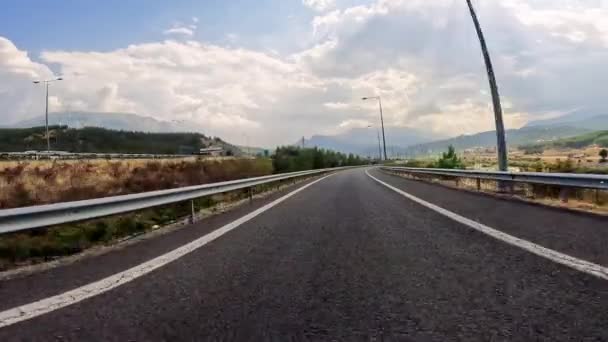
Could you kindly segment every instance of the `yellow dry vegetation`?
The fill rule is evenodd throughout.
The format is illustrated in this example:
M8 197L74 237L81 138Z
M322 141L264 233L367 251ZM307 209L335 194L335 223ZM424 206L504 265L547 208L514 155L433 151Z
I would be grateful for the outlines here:
M144 160L139 159L127 160L71 160L0 162L0 208L8 208L109 196L170 188L272 174L272 161L268 159L205 159L189 158L187 159Z

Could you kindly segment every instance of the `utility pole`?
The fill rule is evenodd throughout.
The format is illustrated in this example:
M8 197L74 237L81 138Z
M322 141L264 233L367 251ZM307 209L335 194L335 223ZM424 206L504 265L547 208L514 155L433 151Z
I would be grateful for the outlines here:
M34 84L38 84L43 83L45 84L45 129L46 133L47 149L47 153L50 153L50 146L49 123L48 115L49 101L49 83L64 80L61 76L56 78L42 81L33 81Z
M497 141L498 167L500 171L508 171L508 160L506 143L502 109L496 80L492 64L483 33L475 11L472 4L471 0L467 0L468 7L471 15L479 38L487 72L490 86L494 110L496 127Z
M377 130L378 145L379 153L379 159L381 162L382 158L381 143L380 138L380 134L378 128Z
M48 110L49 98L48 100L49 82L45 82L46 93L45 98L46 98L45 105L45 122L46 132L47 148L47 152L50 153L50 139L49 130L48 123L49 125L48 114Z
M373 97L363 97L362 100L375 99L377 99L379 104L379 109L381 122L382 134L383 141L384 155L384 160L387 160L387 156L386 143L384 126L383 119L383 112L382 108L381 97L379 96L375 96ZM382 159L382 157L379 158Z

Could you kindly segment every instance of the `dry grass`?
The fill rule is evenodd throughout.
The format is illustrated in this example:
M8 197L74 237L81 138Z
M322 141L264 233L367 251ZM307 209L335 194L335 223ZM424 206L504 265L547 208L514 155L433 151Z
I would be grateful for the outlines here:
M0 163L0 208L7 208L85 199L201 184L270 174L273 170L270 159L226 159L218 160L198 159L180 160L166 160L72 161L40 161ZM0 270L39 262L77 253L96 245L113 243L125 237L134 235L171 223L190 214L191 210L190 202L184 202L112 217L36 230L0 235ZM195 211L213 207L219 203L231 202L247 197L248 192L238 191L194 200ZM259 186L257 191L266 191L267 186Z
M0 165L0 209L78 200L134 193L193 185L272 174L272 161L265 159L245 159L207 160L194 158L175 160L119 160L43 161L3 162Z
M183 225L191 215L191 201L186 201L165 206L114 216L42 229L0 235L0 272L16 268L25 271L34 265L52 260L56 265L60 259L91 249L92 247L109 248L117 243L154 231L161 227ZM193 200L195 215L197 220L246 202L251 194L248 190L236 190L231 192L204 197ZM306 176L296 179L290 179L257 186L252 189L255 197L263 197L279 189L311 177ZM0 273L0 278L6 273Z
M599 190L587 189L578 189L572 188L568 190L567 202L560 198L560 188L555 186L543 185L535 185L519 183L514 183L507 194L501 193L499 194L497 181L480 181L478 189L477 180L457 177L442 177L423 175L418 175L414 176L395 173L391 173L398 176L411 179L421 180L446 186L475 192L477 191L489 194L498 194L502 197L509 197L550 206L608 215L608 192Z
M599 163L600 159L599 155L600 147L594 146L577 149L570 148L566 149L547 149L541 154L532 154L526 155L523 150L518 150L514 149L509 151L509 163L516 169L521 168L522 165L537 163L542 163L548 165L561 163L569 161L577 167L604 172L608 169L608 163ZM480 165L489 168L496 168L497 162L496 153L478 152L466 152L461 155L467 166ZM533 171L523 167L522 171Z

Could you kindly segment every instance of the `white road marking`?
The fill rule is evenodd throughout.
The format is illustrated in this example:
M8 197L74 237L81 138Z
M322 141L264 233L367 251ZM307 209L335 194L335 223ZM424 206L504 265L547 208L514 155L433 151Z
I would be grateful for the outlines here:
M377 182L413 201L451 219L499 240L555 262L569 267L574 269L603 279L608 280L608 268L603 266L570 256L566 254L552 250L526 240L518 238L500 231L452 212L414 196L374 177L366 169L366 174L371 178Z
M270 203L230 223L181 247L134 267L119 273L58 295L20 306L0 312L0 328L4 327L42 315L65 307L103 293L143 276L180 258L211 242L298 193L333 174L326 176L301 187Z

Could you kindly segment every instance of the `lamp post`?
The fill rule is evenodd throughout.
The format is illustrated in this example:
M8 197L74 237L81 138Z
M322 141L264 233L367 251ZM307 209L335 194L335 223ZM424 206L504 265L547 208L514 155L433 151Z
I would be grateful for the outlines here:
M382 132L383 144L384 156L384 160L387 160L386 141L385 137L385 133L383 121L383 113L382 108L381 97L379 96L375 96L373 97L363 97L362 100L375 99L377 99L379 104L379 108L381 123Z
M508 171L508 160L506 143L502 111L498 88L492 64L483 33L471 0L467 0L467 4L480 42L483 55L488 76L491 92L494 110L496 127L497 141L498 167L500 171Z
M63 80L63 78L61 77L57 77L52 79L41 81L37 80L32 82L35 84L45 83L46 92L45 109L45 124L46 132L47 148L47 152L50 153L50 138L48 124L49 126L48 113L48 105L49 83Z

